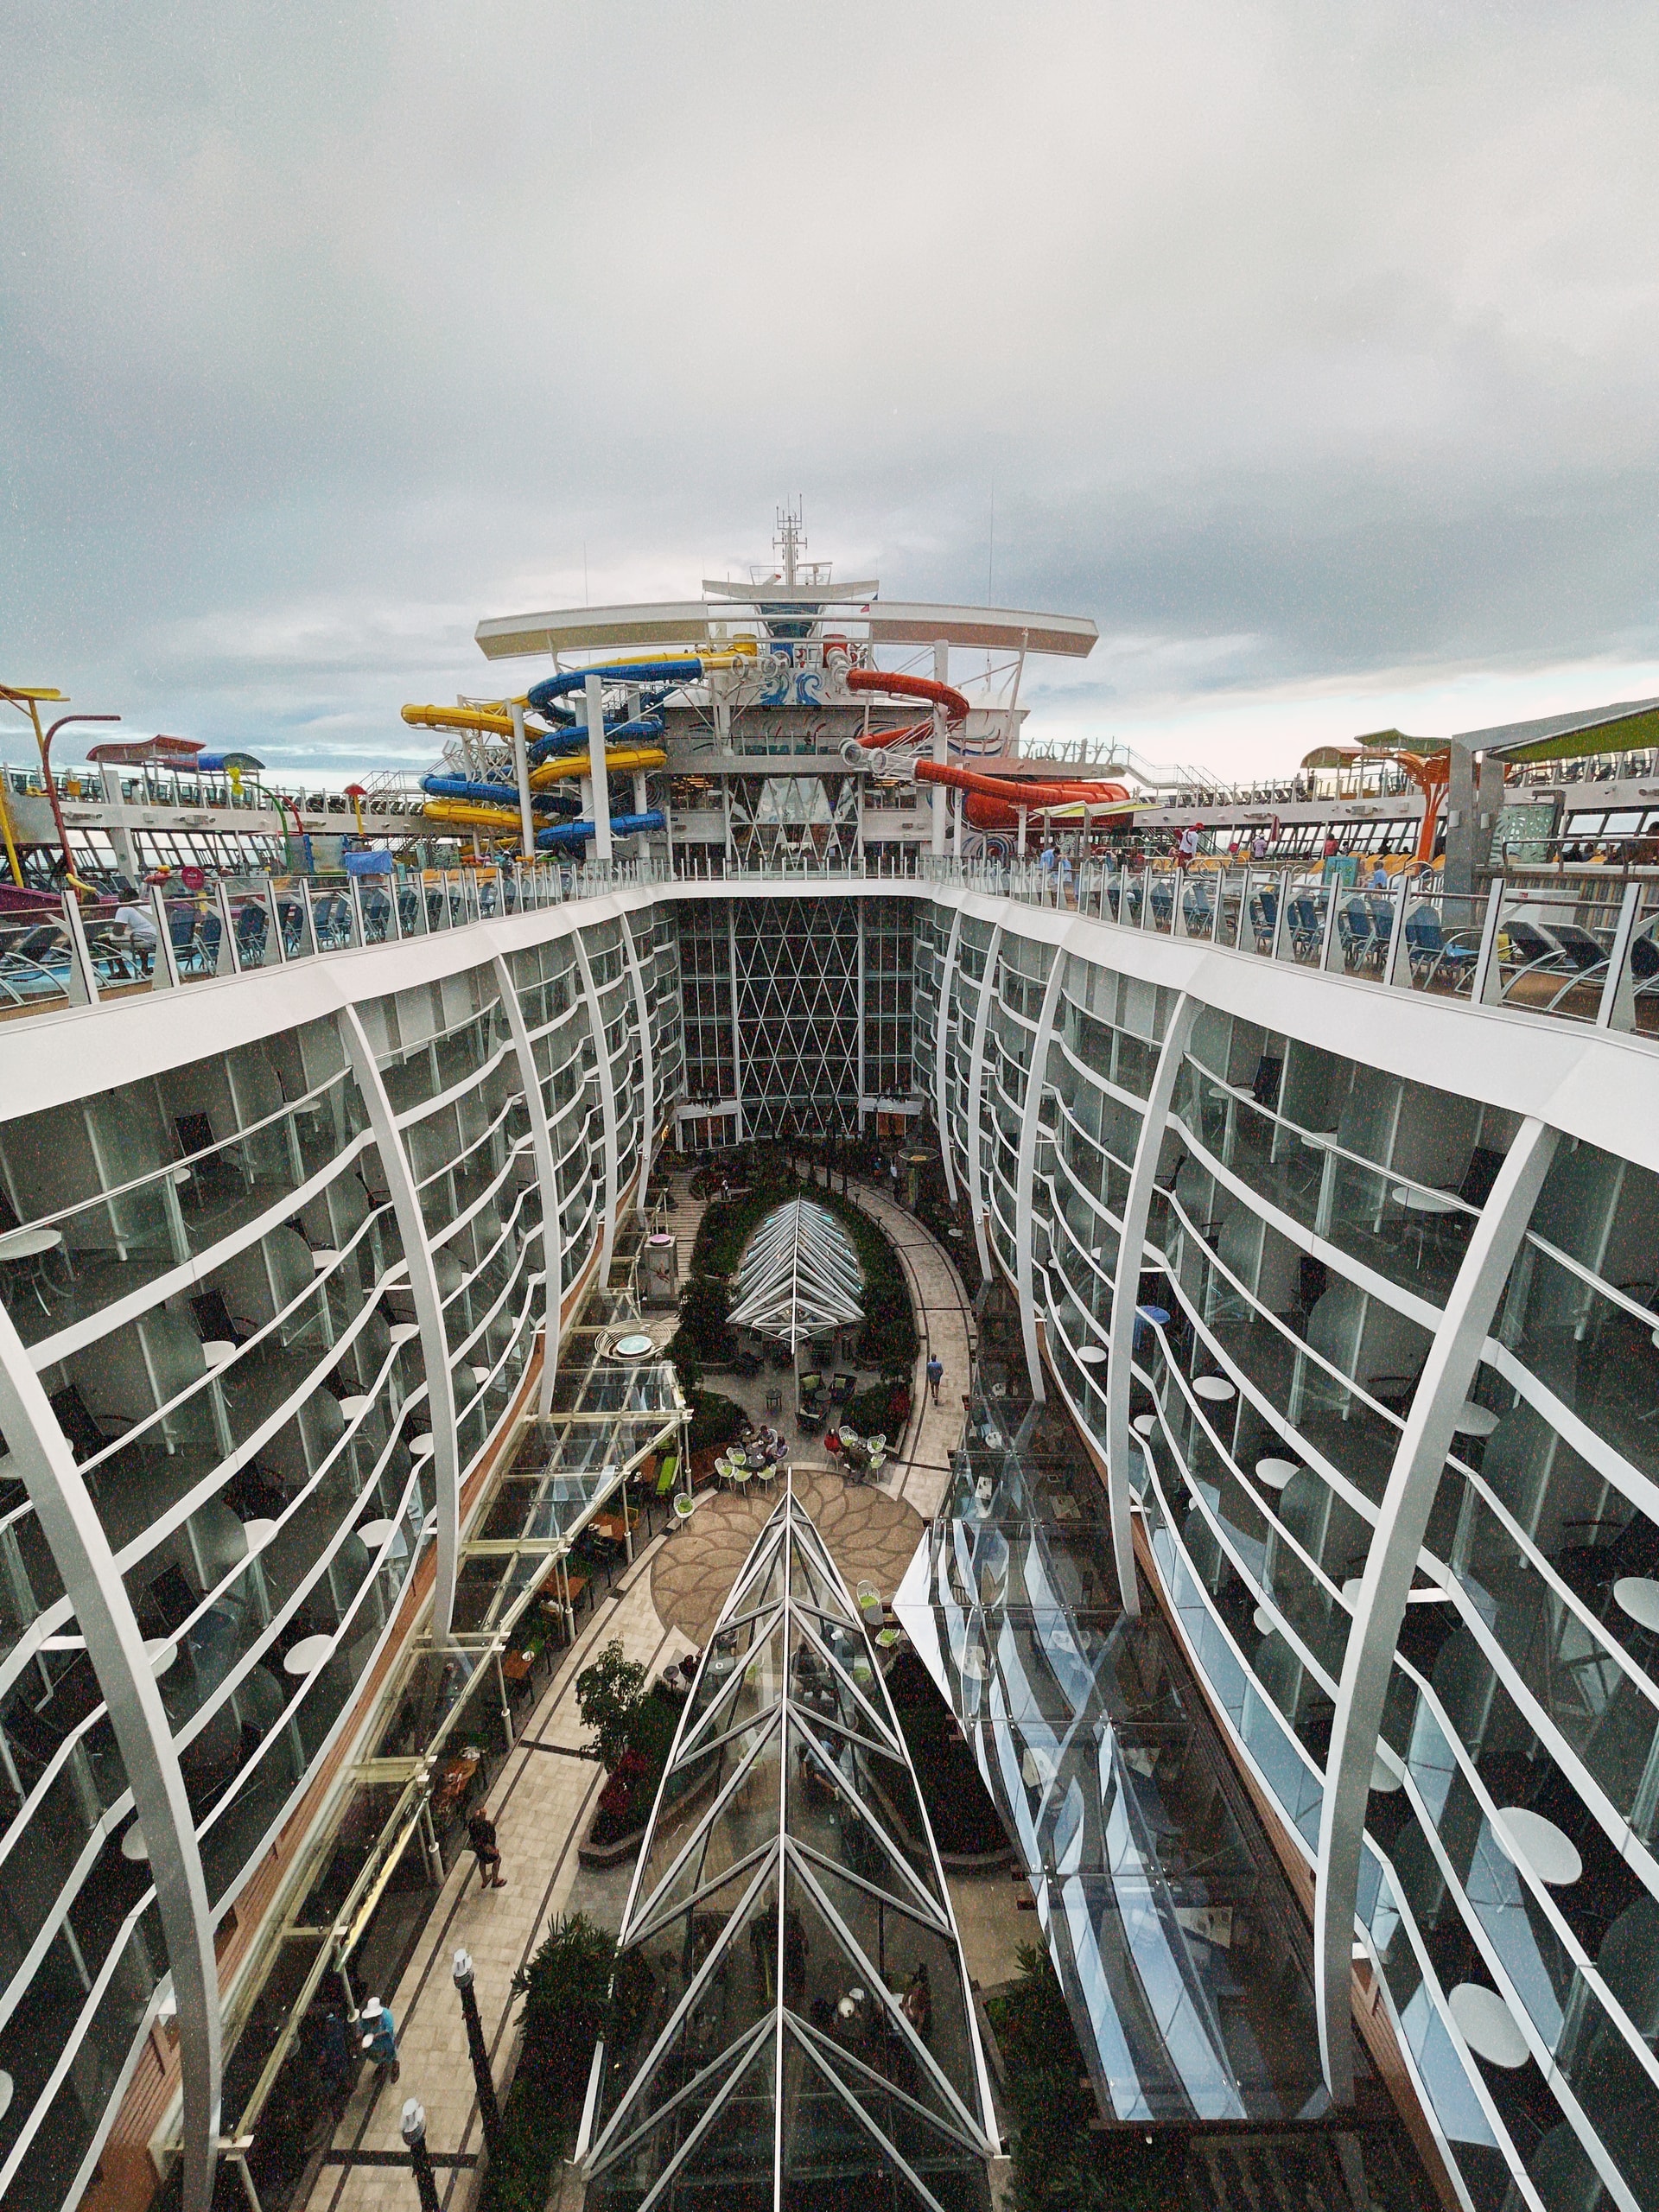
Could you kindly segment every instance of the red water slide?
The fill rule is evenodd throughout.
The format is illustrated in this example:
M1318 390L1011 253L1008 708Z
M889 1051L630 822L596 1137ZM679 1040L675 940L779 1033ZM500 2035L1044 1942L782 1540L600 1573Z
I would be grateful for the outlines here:
M1128 828L1132 822L1130 791L1119 783L1086 781L1033 782L982 775L958 767L918 760L910 771L918 782L941 784L964 793L964 818L977 830L996 832L1018 830L1021 812L1029 815L1081 805L1094 809L1123 808L1122 814L1102 813L1101 826L1111 829Z
M849 670L845 679L849 692L870 692L921 701L943 709L947 727L957 728L966 719L969 704L963 695L952 687L935 680L874 670ZM854 741L863 749L872 750L895 746L928 734L932 725L924 722L899 730L874 732Z

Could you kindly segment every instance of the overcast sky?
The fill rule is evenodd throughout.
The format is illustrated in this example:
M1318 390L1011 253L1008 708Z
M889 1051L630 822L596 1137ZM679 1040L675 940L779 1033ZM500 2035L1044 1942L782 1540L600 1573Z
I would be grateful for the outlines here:
M811 550L903 597L982 600L1092 614L1103 640L1084 667L1033 671L1024 694L1052 731L1121 736L1149 755L1254 769L1379 725L1440 732L1659 690L1655 460L1659 459L1659 45L1652 3L1433 6L1427 0L876 3L465 5L0 1L0 677L60 685L79 706L321 769L426 758L398 706L493 687L471 634L480 616L639 596L677 596L766 553L778 500L804 495Z

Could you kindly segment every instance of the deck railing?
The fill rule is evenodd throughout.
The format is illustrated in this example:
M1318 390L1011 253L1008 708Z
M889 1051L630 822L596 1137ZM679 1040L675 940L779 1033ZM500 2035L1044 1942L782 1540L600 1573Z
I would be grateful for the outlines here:
M1378 988L1520 1010L1626 1034L1659 1038L1659 880L1626 880L1609 899L1605 882L1495 883L1472 898L1442 892L1431 876L1368 889L1279 867L1181 870L1153 865L1135 873L1085 861L1070 875L1033 863L984 863L908 853L844 858L795 854L757 864L683 855L613 863L330 876L221 878L191 893L156 886L127 902L106 899L0 914L0 1020L433 934L624 888L680 883L914 882L950 885L1331 974Z

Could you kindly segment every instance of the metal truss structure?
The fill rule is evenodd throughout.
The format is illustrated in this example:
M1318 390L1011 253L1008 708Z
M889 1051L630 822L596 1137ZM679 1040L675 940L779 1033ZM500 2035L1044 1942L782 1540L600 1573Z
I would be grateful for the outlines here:
M591 2212L663 2212L698 2204L735 2212L840 2202L849 2190L879 2212L968 2212L986 2203L984 2162L996 2145L987 2078L951 1905L908 1755L859 1611L810 1519L789 1491L761 1533L721 1613L683 1714L620 1927L613 2044L597 2051L581 2141Z

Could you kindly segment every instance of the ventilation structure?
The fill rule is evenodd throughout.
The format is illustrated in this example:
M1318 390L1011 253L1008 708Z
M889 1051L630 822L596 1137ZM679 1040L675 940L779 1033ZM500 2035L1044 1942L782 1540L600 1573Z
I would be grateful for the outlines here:
M589 2212L753 2212L786 2207L792 2212L983 2212L995 2134L988 2083L951 1906L910 1762L858 1611L809 1518L787 1492L752 1550L717 1623L688 1701L621 1923L611 2039L598 2050L581 2143Z

